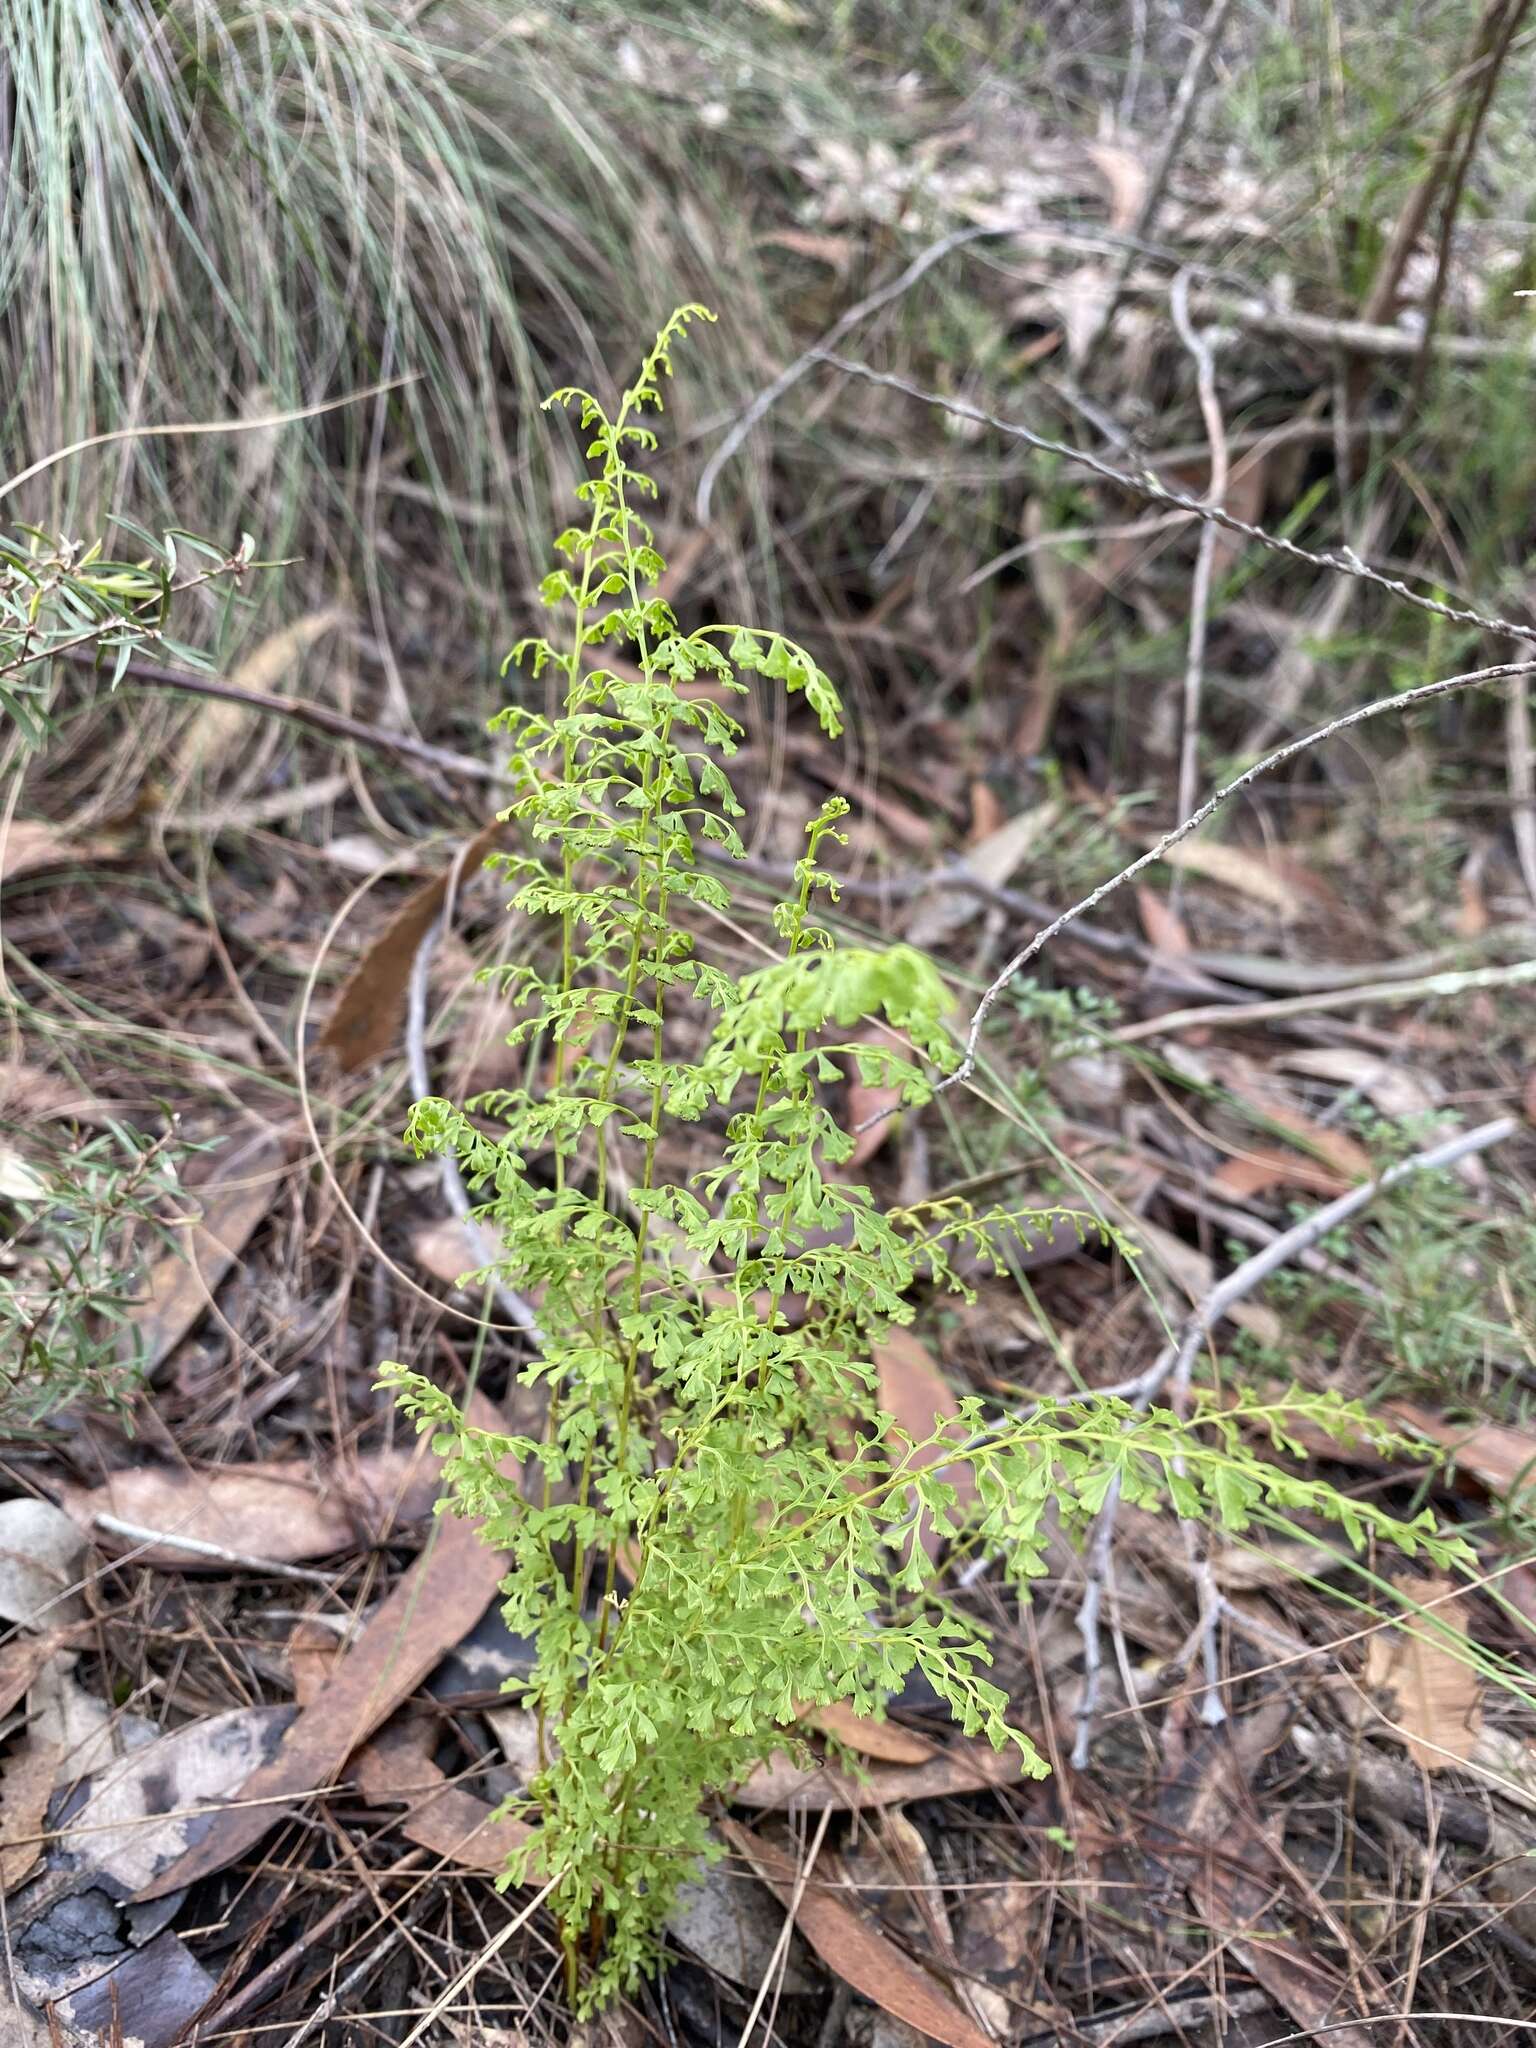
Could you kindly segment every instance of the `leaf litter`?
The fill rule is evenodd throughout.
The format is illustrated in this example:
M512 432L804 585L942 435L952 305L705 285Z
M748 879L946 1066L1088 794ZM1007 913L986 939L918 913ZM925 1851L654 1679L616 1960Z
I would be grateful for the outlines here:
M478 1946L512 1823L495 1818L495 1772L527 1780L526 1713L498 1693L528 1662L495 1617L498 1559L452 1522L422 1547L430 1465L393 1441L369 1379L394 1330L454 1375L465 1354L416 1314L339 1221L324 1174L298 1165L287 1085L241 1001L283 1046L326 908L385 857L403 814L387 774L328 775L337 758L305 740L219 825L211 904L239 993L181 914L94 901L136 877L133 819L118 809L12 819L4 846L7 937L79 1006L120 998L154 1064L151 1084L99 1042L76 1062L41 1034L4 1068L11 1119L94 1125L123 1106L214 1088L226 1141L196 1173L201 1214L133 1312L158 1375L128 1431L92 1413L22 1451L0 1652L0 1872L24 1894L66 1842L87 1868L97 1796L113 1883L157 1892L139 1907L73 1893L55 1945L126 1944L55 2010L75 2036L173 2041L240 1970L250 1982L349 1886L361 1899L359 1946L385 1934L400 1843L421 1856L445 1953ZM831 1815L783 1990L855 1984L845 2039L1152 2038L1329 2026L1348 2045L1355 2013L1432 2003L1524 2010L1517 1868L1528 1839L1533 1719L1518 1687L1531 1650L1513 1598L1536 1441L1509 1388L1532 1369L1528 1315L1497 1357L1468 1358L1468 1381L1391 1409L1427 1452L1409 1471L1316 1434L1307 1451L1352 1485L1455 1505L1491 1583L1348 1643L1347 1566L1305 1527L1215 1557L1222 1687L1238 1732L1202 1727L1193 1633L1202 1570L1177 1527L1127 1516L1111 1601L1113 1662L1093 1767L1034 1786L899 1699L893 1719L823 1708L786 1732L786 1753L725 1802L756 1818L751 1880L731 1860L699 1880L723 1912L694 1955L750 1995L795 1886L805 1814ZM1006 1070L1029 1094L869 1126L856 1164L892 1181L921 1143L935 1189L992 1175L1009 1198L1071 1159L1131 1161L1109 1196L1143 1253L1018 1262L1032 1290L894 1333L878 1357L882 1404L917 1438L976 1391L1010 1407L1137 1370L1232 1264L1230 1230L1254 1243L1369 1170L1354 1111L1451 1130L1483 1096L1536 1115L1536 1069L1505 1009L1359 1007L1180 1034L1178 1047L1252 1061L1217 1077L1253 1115L1175 1116L1139 1056L1051 1018L1051 976L1010 1015ZM948 839L987 891L1029 886L1064 903L1098 879L1086 787L1162 790L1159 765L1091 693L1125 618L1176 635L1169 576L1187 534L1042 546L1063 517L1034 472L1014 479L972 426L903 408L828 413L851 450L864 425L940 478L881 592L853 580L832 608L791 582L785 605L844 628L875 683L871 738L919 747L870 780L853 851L880 878L870 917L920 931L964 976L1019 925L943 872ZM798 225L752 215L750 235L835 312L929 217L996 222L1010 235L995 320L1009 362L1050 405L1086 398L1114 428L1124 394L1169 397L1168 438L1204 435L1166 330L1160 269L1135 270L1103 364L1089 346L1117 260L1082 231L1138 232L1151 159L1119 126L1055 151L989 116L960 139L806 148ZM1339 996L1444 957L1457 904L1432 900L1414 841L1345 826L1299 781L1274 806L1173 854L1178 910L1152 889L1057 968L1153 1023L1172 967L1252 992ZM358 1092L314 1103L329 1165L381 1244L447 1284L479 1260L427 1218L398 1158L394 1064L412 960L447 896L447 868L388 914L367 910L323 1040ZM947 1590L984 1614L1018 1724L1069 1741L1080 1682L1080 1562L1056 1545L1028 1608L973 1554L955 1555ZM1368 1397L1390 1366L1352 1301L1324 1307L1323 1342L1269 1296L1235 1305L1245 1351L1207 1346L1225 1388L1273 1369ZM1159 233L1200 250L1235 232L1269 240L1268 195L1191 144L1175 170ZM986 459L1001 545L1035 549L983 637L943 590L976 567L944 470ZM1288 433L1318 345L1245 344L1238 321L1222 345ZM1299 588L1256 623L1239 598L1210 621L1223 680L1252 693L1253 637L1309 615ZM236 680L273 687L343 616L316 583L296 624L261 642ZM254 714L209 708L182 725L148 772L217 771ZM1466 881L1485 938L1518 940L1498 808ZM1292 495L1281 448L1234 466L1228 509L1253 518ZM305 2026L327 1983L295 1964L252 2026ZM843 771L792 729L771 770L825 786ZM1297 1739L1248 1740L1278 1662ZM715 2045L678 1984L649 2027ZM1305 655L1319 699L1354 659L1345 640ZM1360 1752L1358 1780L1321 1780L1316 1735ZM465 802L412 787L432 825L463 835ZM6 1138L0 1202L20 1200L31 1144ZM1472 1203L1508 1202L1529 1142L1479 1186ZM1457 1837L1475 1798L1496 1818L1496 1854ZM213 1545L224 1558L123 1536L100 1517ZM856 1080L840 1098L848 1127L890 1106ZM1199 493L1211 470L1200 444L1162 467ZM1201 747L1242 753L1242 721L1220 711ZM725 524L705 537L707 577L737 568ZM1392 1765L1390 1811L1342 1789ZM171 971L158 1011L128 985L145 964ZM259 1564L326 1564L296 1588ZM974 2010L964 1970L980 1970L999 2004ZM1035 755L1087 764L1042 787ZM1331 463L1336 420L1297 454ZM1113 494L1095 494L1084 520L1125 518ZM455 2039L498 2039L489 2023L453 2018ZM433 839L401 863L430 876ZM539 49L537 9L516 33Z

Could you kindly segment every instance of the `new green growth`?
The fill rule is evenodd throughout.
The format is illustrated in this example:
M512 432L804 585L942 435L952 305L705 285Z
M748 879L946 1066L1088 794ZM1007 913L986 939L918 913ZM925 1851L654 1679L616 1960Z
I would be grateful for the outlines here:
M710 1843L707 1804L780 1748L806 1709L837 1701L876 1717L918 1670L961 1724L1041 1775L1046 1767L989 1679L986 1633L941 1592L934 1557L959 1528L955 1489L923 1452L975 1474L969 1534L1017 1587L1042 1573L1049 1530L1080 1538L1116 1480L1126 1501L1240 1529L1260 1506L1315 1513L1411 1548L1437 1539L1257 1456L1254 1434L1289 1450L1288 1417L1307 1412L1341 1430L1364 1422L1327 1397L1135 1414L1115 1399L1073 1398L1009 1419L970 1400L924 1444L910 1444L879 1406L872 1349L890 1325L911 1322L918 1288L959 1289L957 1249L989 1253L998 1219L951 1199L891 1211L835 1176L853 1148L823 1096L852 1072L918 1106L957 1059L940 972L912 947L844 947L817 912L837 887L825 865L847 805L835 798L812 820L766 963L738 976L705 957L704 937L739 908L701 841L742 857L741 808L725 769L743 729L725 707L753 675L804 697L829 736L840 731L838 694L809 653L777 632L732 623L685 630L654 588L664 566L638 506L654 489L630 458L649 449L672 347L703 308L676 313L613 413L586 391L560 391L551 402L578 407L595 473L579 490L587 518L561 534L543 596L567 624L562 641L525 640L513 659L560 685L556 716L513 707L494 722L511 737L525 853L510 859L520 908L548 942L499 974L521 1013L510 1041L528 1048L529 1084L458 1106L436 1098L415 1105L408 1135L418 1153L452 1150L504 1247L496 1273L536 1298L541 1342L522 1378L548 1391L541 1437L500 1436L467 1426L450 1395L398 1364L384 1372L444 1456L449 1502L509 1554L505 1619L538 1643L528 1700L539 1716L541 1766L521 1810L537 1827L509 1876L551 1879L574 1993L584 2008L602 2002L654 1961L671 1898ZM661 1171L682 1126L699 1167L680 1183ZM900 1040L885 1050L855 1031L881 1018Z

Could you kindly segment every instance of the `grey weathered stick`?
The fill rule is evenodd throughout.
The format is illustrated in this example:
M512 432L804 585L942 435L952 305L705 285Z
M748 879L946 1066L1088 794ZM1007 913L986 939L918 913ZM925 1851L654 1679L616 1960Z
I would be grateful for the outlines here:
M425 1041L429 969L438 943L450 917L462 869L471 841L461 847L449 878L443 910L425 932L413 958L407 989L406 1044L409 1080L417 1101L433 1094L426 1058ZM494 1266L498 1253L471 1213L473 1207L455 1158L446 1150L440 1157L441 1184L445 1200L465 1232L468 1243L483 1267ZM532 1308L515 1291L497 1277L492 1284L498 1304L511 1321L524 1330L537 1347L544 1341Z
M1536 960L1526 960L1509 966L1441 973L1410 980L1351 986L1303 995L1235 1005L1205 1005L1143 1019L1108 1035L1114 1042L1125 1044L1214 1023L1239 1025L1354 1008L1362 1004L1416 1001L1519 986L1536 981Z
M335 1590L333 1579L319 1571L242 1552L187 1534L146 1528L108 1513L97 1513L93 1519L94 1525L106 1532L118 1535L146 1549L165 1548L182 1551L201 1559L313 1585L329 1593ZM124 1563L130 1560L118 1559L113 1562Z
M1272 752L1221 788L1140 856L1038 932L1003 967L988 986L973 1014L960 1065L936 1087L939 1092L961 1084L975 1071L981 1034L989 1013L1004 990L1059 932L1098 904L1196 830L1233 796L1263 775L1335 735L1381 715L1405 711L1456 691L1536 672L1536 662L1504 663L1439 680L1388 698L1375 700ZM866 1119L860 1130L878 1120Z
M1506 696L1506 750L1508 787L1511 800L1511 826L1522 876L1534 908L1536 904L1536 752L1532 739L1530 691L1522 680L1511 684ZM1526 651L1536 658L1536 644L1530 644Z
M714 486L722 470L761 421L828 348L834 347L868 317L905 294L934 264L957 249L977 240L1008 234L1012 230L975 226L946 235L921 252L897 277L843 313L819 342L796 358L756 395L731 427L703 469L696 489L695 516L700 527L709 526Z
M1233 0L1211 0L1180 80L1163 141L1148 177L1147 190L1129 234L1137 241L1149 237L1162 206L1171 172L1185 140ZM1136 256L1129 245L1122 254L1111 283L1108 300L1082 351L1079 373L1084 376L1109 330Z
M989 428L1033 448L1083 468L1130 493L1210 522L1283 556L1315 568L1358 578L1421 610L1516 641L1530 640L1532 629L1490 613L1450 605L1418 593L1404 581L1362 561L1347 547L1333 553L1314 551L1170 486L1152 471L1126 471L1096 455L1036 433L1033 429L958 399L925 388L898 374L880 371L821 347L810 356L845 374L901 393L914 401Z
M1447 1139L1391 1167L1320 1208L1235 1268L1196 1305L1177 1337L1145 1372L1119 1390L1135 1412L1145 1412L1172 1381L1186 1381L1201 1347L1217 1324L1263 1283L1389 1189L1419 1173L1442 1169L1504 1141L1520 1127L1517 1117L1506 1116ZM1102 1664L1099 1619L1119 1507L1119 1483L1112 1483L1089 1538L1087 1578L1077 1624L1084 1643L1084 1688L1077 1712L1077 1734L1072 1755L1074 1769L1086 1767L1098 1702Z
M1176 807L1180 814L1188 814L1196 800L1205 654L1218 527L1210 520L1201 525L1190 595ZM1200 407L1211 449L1207 504L1220 507L1226 494L1229 467L1224 420L1217 390L1214 353L1208 338L1196 330L1189 314L1190 272L1185 268L1176 275L1170 291L1170 306L1175 328L1195 364ZM1182 873L1175 874L1171 903L1176 916L1180 907Z

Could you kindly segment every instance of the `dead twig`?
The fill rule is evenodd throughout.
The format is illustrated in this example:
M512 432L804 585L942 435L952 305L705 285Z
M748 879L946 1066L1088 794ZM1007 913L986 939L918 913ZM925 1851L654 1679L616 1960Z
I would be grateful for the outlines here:
M1071 2033L1079 2048L1123 2048L1177 2034L1182 2038L1203 2027L1222 2031L1230 2020L1274 2011L1274 2001L1266 1991L1258 1987L1226 1996L1212 1992L1143 2006L1129 2014L1106 2014L1096 2020L1074 2022ZM1025 2035L1018 2048L1056 2048L1062 2037L1056 2029L1049 2033Z
M1146 192L1129 234L1136 240L1148 239L1162 206L1173 167L1184 144L1231 5L1231 0L1211 0L1181 77L1162 143L1147 179ZM1135 259L1135 250L1128 246L1122 253L1111 282L1108 300L1083 348L1078 374L1083 377L1106 339Z
M1507 780L1511 804L1511 823L1521 874L1532 903L1536 908L1536 751L1532 741L1530 690L1523 680L1510 684L1505 703L1505 724ZM1530 644L1529 651L1536 658L1536 643Z
M331 1595L335 1590L334 1581L322 1572L237 1551L204 1539L168 1531L148 1529L108 1513L99 1513L93 1517L94 1526L148 1548L163 1547L183 1551L192 1556L269 1576L281 1577L313 1585ZM126 1558L114 1562L127 1563Z
M1412 980L1362 985L1234 1006L1212 1004L1168 1013L1131 1024L1107 1035L1116 1043L1130 1043L1215 1023L1230 1025L1264 1022L1353 1008L1360 1004L1408 1002L1525 985L1536 980L1536 960L1526 960L1507 966L1442 973Z
M866 319L906 293L940 260L957 249L984 238L1008 235L1012 230L977 226L947 234L919 254L898 276L844 312L816 345L799 355L753 398L726 434L700 474L695 499L695 517L700 528L710 525L713 491L721 471L779 400L800 380L827 349L834 347Z
M1519 1128L1519 1119L1509 1115L1445 1140L1397 1164L1317 1210L1235 1268L1194 1307L1176 1340L1136 1379L1118 1390L1135 1413L1143 1413L1169 1388L1186 1389L1195 1358L1215 1327L1266 1280L1322 1241L1332 1231L1370 1205L1381 1193L1422 1172L1439 1170L1503 1142ZM1084 1686L1076 1713L1077 1731L1072 1757L1073 1768L1087 1768L1103 1670L1099 1619L1113 1548L1120 1494L1118 1481L1112 1481L1090 1535L1085 1590L1076 1623L1084 1643ZM1220 1609L1214 1597L1208 1602L1202 1587L1202 1632L1214 1632ZM1207 1704L1217 1683L1207 1654Z
M472 842L465 842L458 852L448 878L443 909L423 935L414 955L408 981L405 1037L409 1078L415 1100L420 1101L433 1095L425 1048L429 972L438 943L451 918L460 877ZM445 1201L464 1231L470 1247L483 1267L493 1267L498 1252L472 1214L473 1206L455 1158L446 1151L440 1157L440 1181ZM495 1298L508 1319L522 1329L536 1346L542 1346L543 1338L530 1304L498 1277L491 1282Z
M975 1072L982 1029L1000 994L1056 935L1166 853L1173 846L1192 834L1232 797L1255 780L1334 735L1389 712L1401 712L1459 690L1536 673L1536 662L1503 663L1436 681L1388 698L1375 700L1270 753L1221 788L1135 860L1041 930L1009 960L989 984L972 1015L961 1063L935 1087L939 1092L963 1084ZM889 1111L867 1119L858 1129L866 1129Z
M1176 809L1185 815L1195 806L1205 655L1217 531L1215 523L1209 520L1201 525L1191 586ZM1189 311L1190 274L1185 268L1176 275L1170 291L1170 308L1175 327L1196 368L1200 409L1210 444L1210 473L1206 504L1218 508L1225 498L1229 465L1224 420L1217 390L1214 354L1208 338L1195 329ZM1171 901L1176 916L1179 912L1183 875L1175 874Z
M511 778L491 764L421 740L409 734L390 731L317 703L246 688L222 679L135 658L131 658L120 682L144 687L174 690L227 702L298 724L332 737L350 741L422 763L446 773L481 782L510 783ZM79 656L85 665L95 666L94 655ZM198 822L186 818L179 822L185 827Z
M1042 452L1077 465L1130 493L1174 508L1308 566L1360 579L1421 610L1516 641L1530 640L1532 629L1495 615L1445 604L1416 592L1404 581L1364 562L1347 546L1337 553L1317 552L1170 486L1150 470L1137 473L1124 470L1087 451L1077 449L965 401L923 388L910 380L819 348L811 357L849 376L897 391L912 400L984 426Z

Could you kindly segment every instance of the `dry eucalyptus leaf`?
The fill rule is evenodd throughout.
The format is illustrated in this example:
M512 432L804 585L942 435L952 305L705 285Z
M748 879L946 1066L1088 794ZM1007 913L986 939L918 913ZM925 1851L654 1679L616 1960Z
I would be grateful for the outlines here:
M72 1119L99 1125L107 1121L110 1113L106 1105L84 1088L42 1068L18 1061L0 1061L0 1128L26 1120Z
M1478 1731L1470 1760L1485 1775L1483 1781L1486 1785L1490 1776L1495 1782L1489 1787L1501 1797L1536 1813L1536 1746L1507 1728L1491 1727L1485 1724Z
M527 1841L530 1829L515 1818L499 1818L495 1809L462 1786L450 1782L430 1756L434 1726L429 1720L400 1717L387 1724L353 1759L351 1767L366 1798L373 1804L403 1802L407 1810L397 1824L401 1834L454 1866L500 1874L513 1850Z
M784 1920L783 1908L764 1886L737 1866L719 1862L702 1866L697 1877L681 1888L666 1921L667 1930L710 1968L729 1981L756 1990L772 1963ZM801 1995L815 1991L819 1983L809 1964L803 1941L795 1934L789 1944L781 1979L784 1991Z
M1487 1422L1472 1424L1455 1424L1413 1403L1390 1403L1390 1419L1402 1422L1447 1450L1457 1469L1474 1477L1493 1497L1506 1500L1536 1485L1536 1432L1510 1425Z
M900 1107L901 1091L900 1086L862 1081L856 1061L850 1060L845 1109L846 1126L854 1135L853 1149L842 1169L850 1174L861 1167L882 1148L895 1127L891 1113ZM900 1054L907 1051L891 1032L872 1026L855 1034L849 1042ZM858 1127L877 1115L881 1120L863 1131Z
M279 684L324 634L348 617L344 608L331 606L307 614L262 640L229 676L230 683L241 690L266 693ZM182 769L192 769L237 748L252 715L251 708L226 699L211 699L204 702L186 728L180 751Z
M542 1768L540 1761L538 1716L533 1710L521 1706L509 1704L484 1708L482 1712L509 1766L521 1786L526 1787ZM547 1730L544 1737L544 1757L551 1759L558 1754L558 1742Z
M804 1717L809 1726L855 1753L886 1762L913 1765L926 1763L940 1753L937 1745L925 1737L887 1720L878 1720L858 1713L845 1702L835 1702L812 1710Z
M1021 813L966 851L962 866L990 888L1002 888L1012 879L1032 848L1057 821L1062 807L1053 799ZM973 889L940 887L931 897L921 900L908 923L906 938L915 946L929 949L947 940L970 924L986 908L982 897Z
M110 1768L125 1754L157 1741L160 1730L143 1716L112 1708L82 1688L72 1674L73 1656L56 1659L37 1673L30 1690L30 1737L35 1743L52 1747L59 1752L58 1783L72 1783Z
M21 1497L0 1503L0 1618L31 1628L63 1626L85 1614L85 1602L79 1589L88 1549L87 1541L71 1517L47 1501Z
M65 1488L63 1498L74 1521L87 1530L104 1514L141 1529L210 1543L241 1554L290 1563L347 1550L364 1535L378 1539L402 1522L415 1522L431 1512L436 1496L437 1463L422 1438L400 1449L359 1457L349 1467L319 1472L298 1461L227 1465L200 1472L183 1466L142 1465L117 1473L95 1490ZM107 1532L105 1539L115 1546L132 1543L136 1562L172 1570L225 1570L226 1563L171 1545L145 1548L141 1540Z
M75 865L87 866L121 857L124 843L114 835L96 835L82 839L70 838L62 828L45 821L12 819L8 827L0 829L0 884L10 884L32 874Z
M856 1910L829 1891L818 1888L813 1880L801 1890L794 1912L799 1929L835 1975L890 2014L950 2048L992 2048L991 2040L938 1980L915 1963ZM739 1824L726 1819L721 1830L758 1875L786 1905L795 1895L800 1870L787 1854Z
M731 1791L731 1803L759 1810L819 1811L826 1807L848 1811L872 1810L920 1799L948 1797L1001 1784L1016 1785L1024 1774L1020 1758L1014 1747L998 1753L978 1739L965 1739L939 1752L924 1765L876 1765L856 1778L830 1765L807 1769L780 1751Z
M115 1897L126 1898L151 1881L205 1832L208 1822L197 1808L217 1809L275 1750L295 1711L290 1706L237 1708L160 1735L94 1773L84 1804L70 1812L59 1830L59 1845Z
M0 1776L0 1892L7 1895L28 1876L43 1854L43 1826L61 1758L59 1751L51 1745L28 1739L16 1750Z
M944 1373L923 1342L908 1329L896 1325L884 1341L872 1347L879 1378L879 1399L882 1410L892 1413L901 1429L918 1444L934 1434L936 1422L954 1414L956 1397ZM955 1489L958 1509L963 1509L976 1499L974 1472L968 1463L959 1463L944 1468L940 1476ZM922 1526L922 1543L929 1555L935 1555L943 1540L925 1515ZM922 1469L943 1462L943 1451L936 1445L918 1455L916 1462Z
M1300 1048L1282 1052L1273 1063L1289 1071L1337 1083L1360 1091L1383 1116L1398 1118L1431 1113L1444 1101L1444 1089L1435 1078L1405 1065L1399 1058L1359 1047L1329 1046Z
M446 1218L413 1228L410 1239L412 1256L430 1275L446 1285L456 1286L463 1277L478 1270L485 1262L481 1247L476 1244L467 1225L456 1218Z
M1202 877L1276 910L1286 922L1301 916L1305 894L1317 893L1319 885L1293 862L1273 863L1269 857L1241 846L1194 838L1169 848L1161 858L1168 865Z
M1456 1589L1454 1580L1434 1579L1402 1589L1421 1607L1437 1601L1427 1615L1410 1617L1400 1628L1375 1633L1369 1639L1365 1675L1367 1686L1386 1696L1386 1713L1395 1734L1403 1741L1411 1758L1428 1771L1443 1770L1474 1754L1480 1731L1482 1707L1478 1675L1467 1654L1459 1654L1457 1642L1467 1643L1467 1617L1461 1602L1443 1597Z
M346 982L318 1042L320 1047L332 1053L343 1072L352 1073L396 1049L411 970L420 944L443 909L454 864L451 860L438 875L410 895L364 953ZM475 875L509 829L495 820L480 831L465 850L457 871L465 881Z
M437 1525L430 1543L376 1609L337 1663L320 1696L296 1715L275 1756L241 1784L241 1799L213 1815L207 1833L151 1885L148 1896L156 1897L224 1869L260 1840L281 1817L285 1806L338 1779L352 1756L479 1620L498 1591L508 1565L505 1555L480 1542L478 1525L451 1515ZM471 1397L467 1412L475 1426L505 1432L505 1417L480 1395Z

